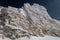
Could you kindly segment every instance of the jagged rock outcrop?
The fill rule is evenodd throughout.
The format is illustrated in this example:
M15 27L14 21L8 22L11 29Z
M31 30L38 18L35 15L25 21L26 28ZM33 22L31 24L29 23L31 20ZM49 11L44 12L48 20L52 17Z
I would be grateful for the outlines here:
M60 37L60 21L57 20L50 17L45 7L42 6L37 4L35 4L31 5L27 3L25 4L24 5L22 8L16 8L8 6L9 7L1 7L0 10L0 31L1 29L0 33L6 37L13 39L22 37L26 36L30 37L31 35L34 36L38 36L36 37L40 36L43 36L48 35Z

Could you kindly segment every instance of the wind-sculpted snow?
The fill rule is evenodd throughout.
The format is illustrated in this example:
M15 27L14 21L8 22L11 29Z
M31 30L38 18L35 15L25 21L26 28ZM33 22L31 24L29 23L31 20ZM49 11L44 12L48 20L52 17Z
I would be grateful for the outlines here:
M27 37L30 38L32 36L40 37L38 36L42 37L46 37L44 36L48 35L56 37L60 37L60 21L59 21L55 19L51 18L46 9L46 8L40 5L36 4L31 5L27 3L25 4L24 5L22 8L16 8L8 6L9 7L0 7L0 35L1 33L3 37L1 38L5 38L6 37L11 39L15 39L23 37Z

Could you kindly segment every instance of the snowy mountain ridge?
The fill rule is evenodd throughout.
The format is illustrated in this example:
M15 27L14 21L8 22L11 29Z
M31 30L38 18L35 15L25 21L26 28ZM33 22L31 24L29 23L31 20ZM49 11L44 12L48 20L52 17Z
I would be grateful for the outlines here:
M44 36L47 35L55 37L60 37L60 21L57 20L50 17L50 15L48 13L46 8L40 5L36 4L31 5L27 3L25 4L24 5L22 8L9 7L11 6L5 7L0 7L0 31L1 29L0 33L5 37L7 37L11 39L14 39L27 36L29 38L31 37L29 36L33 36L40 37L38 36L42 37L46 37Z

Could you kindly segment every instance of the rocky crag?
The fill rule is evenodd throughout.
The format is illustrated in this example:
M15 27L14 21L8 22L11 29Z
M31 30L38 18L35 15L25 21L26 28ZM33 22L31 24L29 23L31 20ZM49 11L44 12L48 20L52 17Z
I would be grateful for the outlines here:
M51 18L46 9L46 8L40 5L36 4L31 5L27 3L25 4L24 5L22 8L9 7L11 6L5 7L0 7L0 34L2 34L2 38L7 37L11 39L13 39L23 37L25 36L30 38L30 36L35 36L39 37L37 36L45 37L43 36L48 35L56 37L60 37L60 21L59 21L55 19Z

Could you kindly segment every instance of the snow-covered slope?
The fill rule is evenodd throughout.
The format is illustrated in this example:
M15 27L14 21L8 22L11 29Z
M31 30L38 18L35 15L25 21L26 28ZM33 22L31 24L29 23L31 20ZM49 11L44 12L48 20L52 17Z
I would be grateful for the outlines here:
M59 36L60 38L60 21L57 20L50 17L50 15L48 13L46 8L40 5L36 4L31 5L27 3L25 4L24 5L22 8L16 8L8 6L9 7L0 7L0 32L3 36L4 37L11 38L9 39L14 39L19 38L16 40L50 40L48 39L53 40L60 40ZM4 38L6 40L10 40L5 38ZM47 37L47 35L48 35L48 36Z
M31 36L30 38L26 37L24 37L16 39L14 40L60 40L60 38L58 37L48 36L46 35L45 37L41 37ZM8 38L3 39L1 38L0 38L0 40L12 40Z

